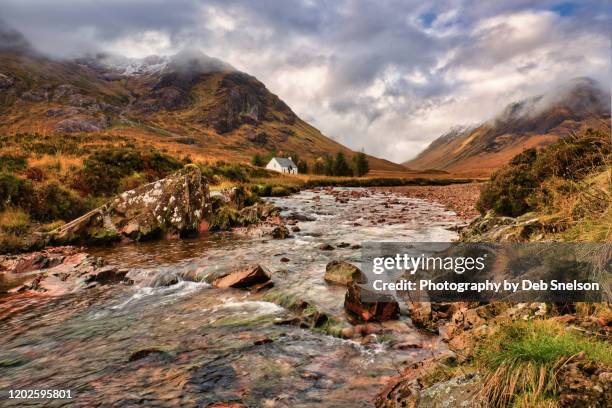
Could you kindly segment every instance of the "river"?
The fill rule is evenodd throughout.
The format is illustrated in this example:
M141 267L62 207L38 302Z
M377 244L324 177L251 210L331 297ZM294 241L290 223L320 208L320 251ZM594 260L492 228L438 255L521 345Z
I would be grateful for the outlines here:
M357 245L365 241L394 241L447 242L457 237L452 229L460 220L442 206L388 192L363 189L305 190L289 197L269 199L281 210L281 216L299 215L298 229L289 239L273 240L253 232L208 234L196 239L154 242L90 249L91 253L105 257L112 264L129 269L134 286L107 286L58 297L32 296L0 298L0 390L4 399L8 389L71 389L71 400L1 400L0 406L206 406L221 401L236 401L253 407L368 407L389 376L396 375L405 364L423 359L445 348L437 338L415 330L407 317L383 324L385 333L356 340L342 339L314 330L279 324L290 312L264 299L264 295L236 289L217 289L193 279L233 270L255 262L271 270L276 291L301 298L333 317L343 319L344 287L326 285L323 279L326 263L337 258L359 264L360 251ZM324 242L336 247L331 252L318 249Z

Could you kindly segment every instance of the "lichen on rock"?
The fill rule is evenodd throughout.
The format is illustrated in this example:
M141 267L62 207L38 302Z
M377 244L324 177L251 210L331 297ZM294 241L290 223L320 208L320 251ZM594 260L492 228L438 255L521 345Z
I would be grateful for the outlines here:
M210 212L210 202L208 188L197 166L187 164L185 168L166 178L123 193L104 205L68 223L51 233L51 243L73 242L102 243L123 240L139 241L166 236L188 236L199 232Z

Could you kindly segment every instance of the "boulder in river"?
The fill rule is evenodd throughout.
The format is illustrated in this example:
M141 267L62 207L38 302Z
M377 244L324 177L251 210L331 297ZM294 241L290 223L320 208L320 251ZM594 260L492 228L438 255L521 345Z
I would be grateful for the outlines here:
M328 263L326 267L326 271L324 276L324 280L329 283L346 286L353 281L363 282L364 278L363 274L359 268L347 262L334 260Z
M398 302L392 296L374 293L364 288L357 282L350 282L345 297L344 308L350 321L355 322L362 322L377 321L379 322L398 319L400 310ZM363 298L367 299L372 298L377 300L371 301L364 301Z
M214 287L221 288L247 288L268 283L270 280L270 274L265 268L260 265L252 265L240 270L235 271L216 279L212 283Z
M206 218L210 209L208 187L197 166L189 165L183 169L161 180L124 192L108 203L68 223L51 233L51 241L55 243L76 242L101 243L125 239L137 241L167 236L183 236L196 233L206 226Z
M289 237L290 233L288 229L285 225L279 225L274 228L271 232L272 237L275 239L285 239Z

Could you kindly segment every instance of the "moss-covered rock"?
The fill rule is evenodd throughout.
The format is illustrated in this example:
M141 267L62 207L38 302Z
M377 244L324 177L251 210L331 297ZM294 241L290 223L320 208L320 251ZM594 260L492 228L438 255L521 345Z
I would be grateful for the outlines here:
M138 241L151 239L167 235L183 236L196 233L200 230L210 212L210 203L207 183L203 182L199 168L191 164L180 171L166 178L123 193L108 203L74 220L51 232L51 240L56 243L81 241L91 243L105 243L122 239L128 239Z
M324 276L324 280L329 283L346 286L351 282L356 281L363 281L364 277L361 271L355 266L347 262L334 260L328 263L326 267L326 271Z

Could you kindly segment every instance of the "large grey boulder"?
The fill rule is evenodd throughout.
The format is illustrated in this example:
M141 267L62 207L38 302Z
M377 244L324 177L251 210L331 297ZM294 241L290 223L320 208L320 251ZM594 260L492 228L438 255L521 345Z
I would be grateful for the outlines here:
M108 203L74 220L51 233L51 241L55 243L78 242L99 243L126 239L137 241L169 236L183 236L196 234L208 227L207 219L210 209L209 191L198 167L194 165L189 165L166 178L123 193Z

